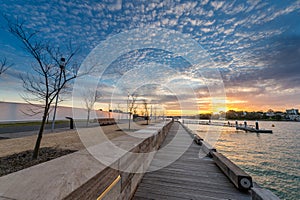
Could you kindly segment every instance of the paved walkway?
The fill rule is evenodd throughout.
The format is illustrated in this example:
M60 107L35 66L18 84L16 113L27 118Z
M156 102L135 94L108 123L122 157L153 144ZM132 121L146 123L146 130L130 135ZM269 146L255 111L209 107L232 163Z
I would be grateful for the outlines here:
M204 154L200 149L201 147L194 143L190 135L183 128L179 123L174 123L167 137L163 144L164 151L158 152L155 156L149 168L151 170L157 169L165 164L165 162L175 157L177 152L184 151L184 154L177 160L168 166L153 172L146 173L141 182L132 200L167 199L177 200L192 199L198 200L223 199L239 199L237 200L251 199L251 195L248 193L243 193L236 189L234 186L216 165L212 159L206 157L204 158L198 156Z

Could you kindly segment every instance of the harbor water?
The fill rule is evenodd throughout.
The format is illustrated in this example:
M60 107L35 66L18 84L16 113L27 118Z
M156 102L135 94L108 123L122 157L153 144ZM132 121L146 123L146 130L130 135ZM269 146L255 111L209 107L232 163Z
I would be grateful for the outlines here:
M282 199L300 199L300 122L275 122L265 121L263 122L259 122L260 128L269 129L273 129L273 134L254 133L237 130L233 127L227 127L207 125L184 124L205 140L212 144L218 151L222 153L248 173L259 185L270 190ZM218 124L223 123L227 124L227 121L217 121ZM255 125L254 121L249 121L248 125ZM231 125L235 123L235 121L230 121Z

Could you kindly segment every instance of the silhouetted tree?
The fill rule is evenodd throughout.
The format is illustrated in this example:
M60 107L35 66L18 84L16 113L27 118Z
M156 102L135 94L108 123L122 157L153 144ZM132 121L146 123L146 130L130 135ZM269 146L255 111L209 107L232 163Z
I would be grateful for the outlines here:
M68 83L71 83L72 80L79 76L77 73L79 66L74 63L72 64L74 57L78 52L78 49L73 49L70 44L65 52L66 58L62 59L62 52L59 48L49 42L44 42L44 40L37 38L38 31L30 31L25 28L24 23L17 20L16 21L12 21L7 18L9 32L17 38L23 45L28 54L35 60L31 70L27 69L27 74L21 76L21 78L26 94L22 96L25 101L31 105L36 105L32 102L40 102L39 111L32 110L33 114L42 113L42 119L34 149L33 156L35 160L38 156L40 145L42 138L46 121L51 105L61 91L65 89ZM79 75L81 76L90 73L92 68ZM60 63L64 61L63 65Z
M83 92L82 96L84 103L84 105L87 110L87 119L86 126L88 126L90 118L90 114L91 110L95 109L94 108L95 103L100 100L101 96L99 92L100 91L94 91L90 89L89 89L84 92Z
M226 112L226 118L229 119L237 119L238 118L238 114L233 110L230 110Z
M130 100L129 100L128 104L129 103L128 107L129 106L128 110L129 108L129 124L128 128L130 131L131 125L130 127L131 123L131 117L133 113L134 109L135 111L137 107L136 106L136 102L138 95L135 93L131 94L133 95L129 95Z
M199 114L199 119L211 119L212 114L210 113L206 113L202 114Z

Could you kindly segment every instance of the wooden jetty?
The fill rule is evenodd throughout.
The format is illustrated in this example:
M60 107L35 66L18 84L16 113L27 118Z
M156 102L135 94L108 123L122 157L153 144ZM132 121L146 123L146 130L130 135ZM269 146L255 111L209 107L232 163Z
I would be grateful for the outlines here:
M251 132L262 133L273 133L273 131L271 130L264 129L260 129L258 125L258 122L255 123L255 126L247 125L247 122L244 122L244 124L238 124L236 120L236 124L227 122L228 123L222 122L213 122L199 121L187 120L183 120L183 124L196 124L203 125L216 126L231 127L235 127L237 131L238 130L243 130L247 132L247 131Z
M236 130L243 130L247 132L247 131L251 132L262 133L273 133L273 132L272 130L262 129L257 129L253 127L249 126L236 126Z
M247 131L251 132L262 133L273 133L273 131L272 130L260 129L259 126L258 121L256 121L255 126L256 127L249 125L251 126L247 125L247 123L245 120L243 125L241 124L239 125L236 120L236 130L243 130L247 132Z
M150 165L149 172L144 175L134 195L133 200L162 199L182 200L187 199L195 199L199 200L203 199L207 200L212 199L251 199L251 195L250 192L237 189L231 180L222 172L222 168L217 166L215 160L206 156L207 152L214 154L218 161L223 159L221 155L212 153L216 150L206 146L200 138L195 138L195 142L192 141L191 133L179 123L175 122L172 126L162 146L168 145L171 146L164 151L158 151ZM175 152L184 152L177 160L168 166L159 168L168 159L174 157ZM202 146L198 145L196 142L202 143ZM186 148L185 144L191 145ZM230 169L225 169L230 173ZM235 174L231 176L237 177ZM157 169L157 171L151 171Z

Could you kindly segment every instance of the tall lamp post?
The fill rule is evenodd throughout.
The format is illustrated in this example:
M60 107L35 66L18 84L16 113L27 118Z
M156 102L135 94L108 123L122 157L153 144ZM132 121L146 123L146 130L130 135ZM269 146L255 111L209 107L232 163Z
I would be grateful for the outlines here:
M56 99L54 110L52 123L51 130L54 131L55 125L55 121L57 106L59 95L60 90L59 92L59 90L61 82L62 74L64 72L65 68L65 58L62 57L60 60L59 66L60 68L60 72L58 86L58 90L57 94Z
M130 128L130 120L129 107L129 93L128 91L128 95L127 98L128 96L127 101L127 112L128 116L129 130Z
M128 95L127 98L128 96L127 101L127 113L128 115L129 105L129 93L128 91Z

